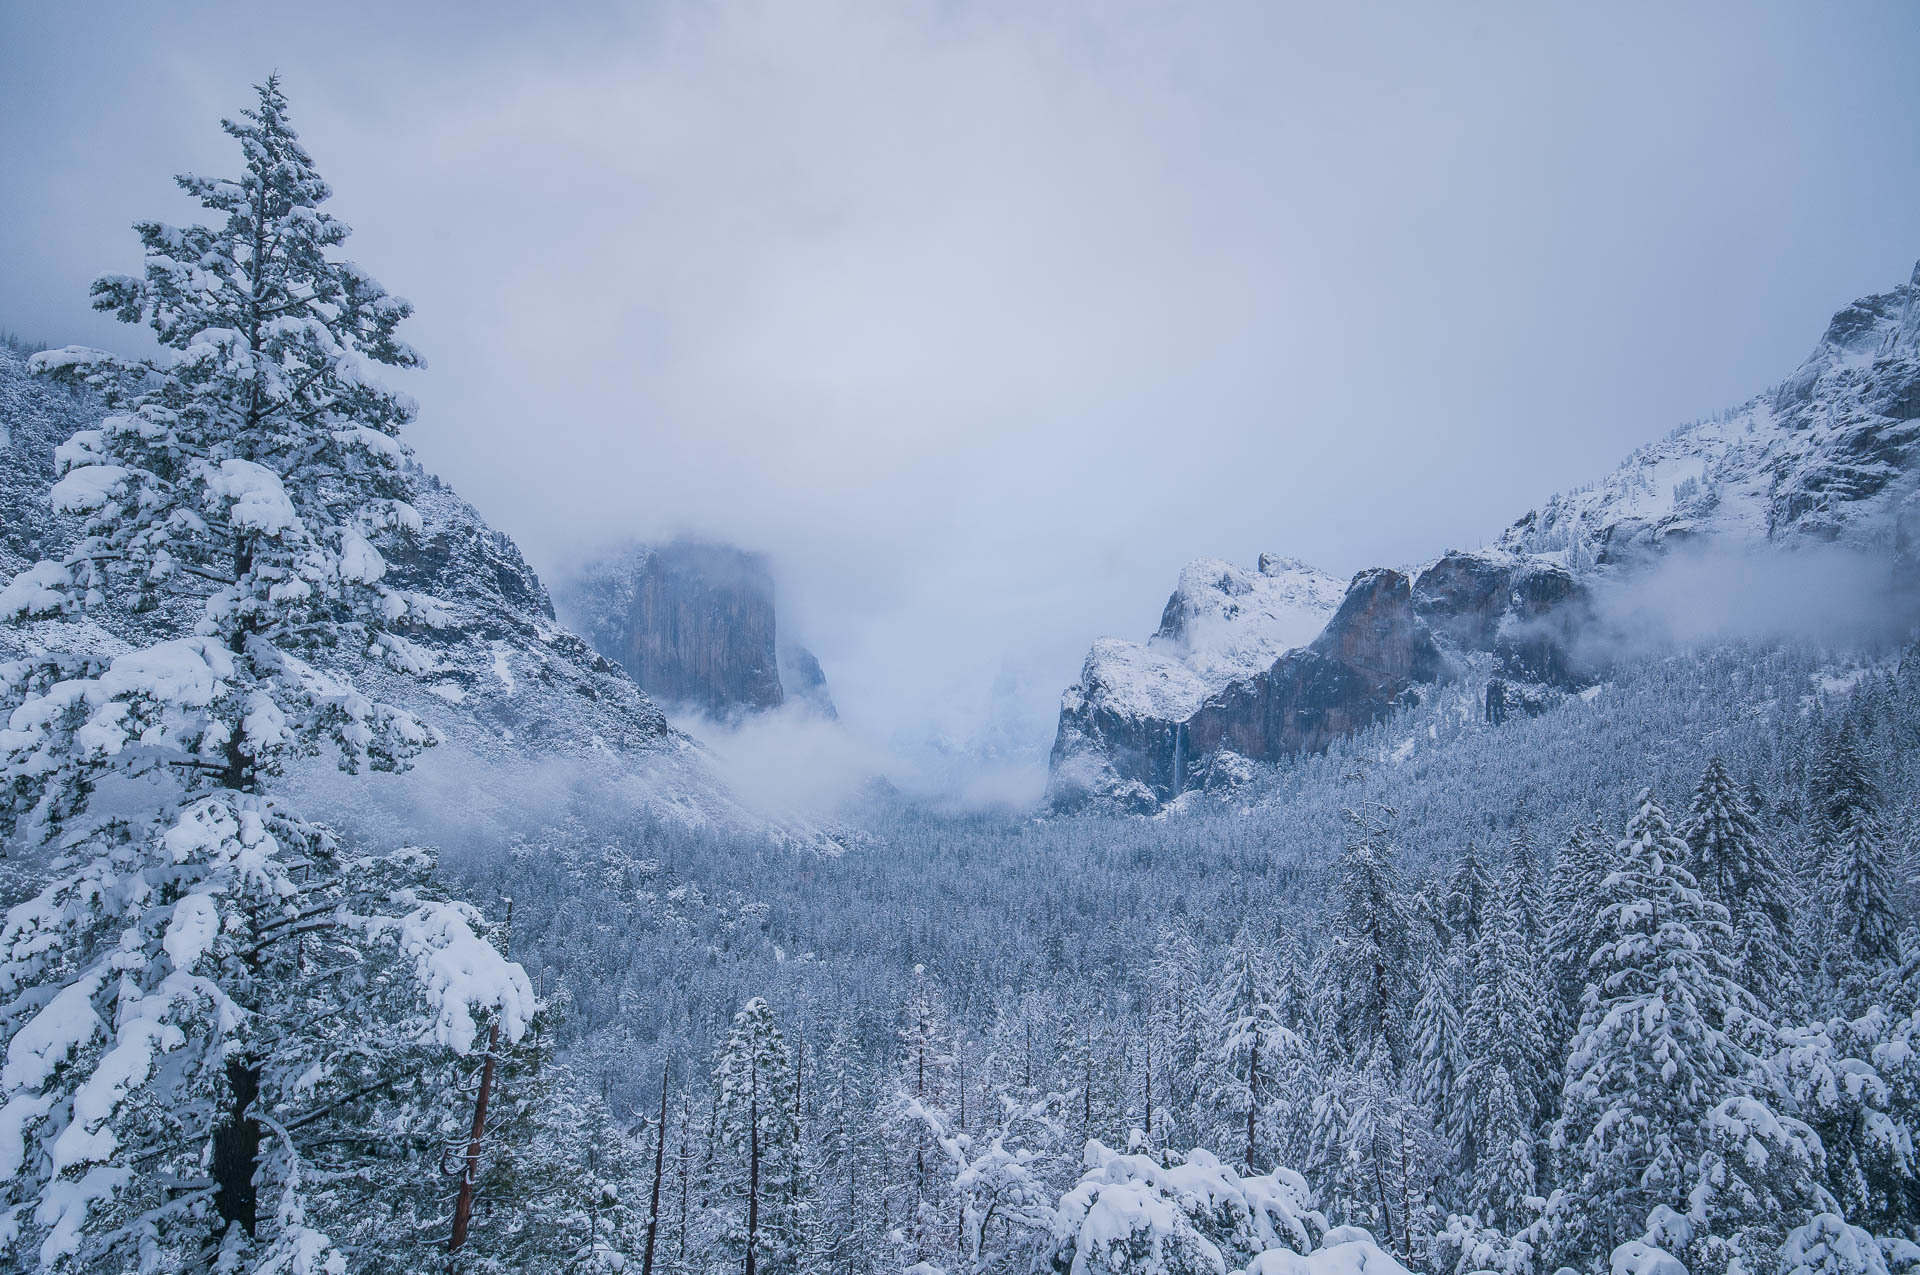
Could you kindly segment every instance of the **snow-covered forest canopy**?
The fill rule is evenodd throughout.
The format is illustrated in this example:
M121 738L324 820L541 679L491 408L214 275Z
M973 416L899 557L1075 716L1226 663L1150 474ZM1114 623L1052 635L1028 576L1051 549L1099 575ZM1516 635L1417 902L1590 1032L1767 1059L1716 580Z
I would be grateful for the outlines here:
M230 122L234 176L179 178L207 223L138 225L145 271L95 283L94 307L151 331L159 352L139 359L79 348L0 352L6 489L47 501L44 521L6 528L0 686L0 1268L36 1272L743 1272L747 1275L1401 1275L1911 1275L1920 1265L1920 647L1879 627L1845 647L1798 639L1669 644L1623 652L1591 686L1496 714L1485 659L1409 694L1321 749L1256 767L1221 795L1195 787L1152 815L953 811L875 785L825 827L757 822L694 781L699 755L617 670L560 628L517 552L420 469L403 436L417 409L381 377L421 361L400 331L413 309L348 260L323 180L274 79ZM518 630L444 584L468 563L531 618ZM503 727L477 689L541 706Z

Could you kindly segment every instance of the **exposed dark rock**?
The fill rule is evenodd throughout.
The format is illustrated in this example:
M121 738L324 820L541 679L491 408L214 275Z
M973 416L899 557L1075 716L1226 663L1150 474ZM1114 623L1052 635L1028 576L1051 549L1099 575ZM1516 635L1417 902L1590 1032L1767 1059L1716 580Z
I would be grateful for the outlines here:
M1580 637L1592 618L1589 591L1565 569L1553 563L1502 553L1472 553L1452 551L1422 572L1413 585L1414 610L1435 632L1463 652L1492 653L1499 673L1508 678L1566 689L1578 689L1592 683L1597 673L1578 653Z
M1334 740L1368 727L1399 704L1414 686L1442 681L1452 671L1426 625L1413 612L1408 577L1390 569L1373 569L1356 576L1337 614L1308 648L1282 656L1266 674L1233 685L1208 700L1185 724L1184 749L1196 755L1227 749L1251 760L1271 762L1302 752L1319 752Z
M1491 651L1509 605L1514 572L1511 560L1453 550L1421 572L1412 585L1413 609L1435 632L1465 650Z
M1496 726L1519 716L1538 716L1564 697L1545 687L1513 683L1497 677L1488 680L1485 695L1485 721Z
M623 666L650 696L663 703L722 719L780 707L791 697L832 718L835 714L818 661L802 647L782 645L778 636L774 581L764 557L731 546L682 539L662 546L637 546L601 558L570 580L562 591L563 608L599 652Z
M782 643L778 653L778 666L784 694L789 702L803 703L819 716L827 720L837 720L837 710L828 691L825 675L817 659L810 650L796 644Z

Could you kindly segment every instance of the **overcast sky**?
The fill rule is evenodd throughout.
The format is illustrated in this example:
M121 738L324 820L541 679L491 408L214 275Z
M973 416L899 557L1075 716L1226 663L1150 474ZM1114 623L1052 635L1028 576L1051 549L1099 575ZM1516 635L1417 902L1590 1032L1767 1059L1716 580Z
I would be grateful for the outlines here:
M410 333L431 368L402 382L424 405L413 440L423 457L549 569L606 537L694 531L770 552L785 588L784 619L816 648L846 716L872 734L977 726L991 686L1042 722L1096 635L1146 636L1184 560L1285 551L1340 573L1477 544L1552 491L1596 478L1638 443L1745 398L1790 371L1841 303L1904 281L1920 248L1920 7L1909 3L1671 5L1001 4L775 0L715 5L9 5L0 42L0 324L30 338L129 347L128 332L85 308L93 275L138 268L135 218L188 216L169 174L237 167L217 119L249 104L248 83L280 70L299 126L356 234L348 254L419 308Z

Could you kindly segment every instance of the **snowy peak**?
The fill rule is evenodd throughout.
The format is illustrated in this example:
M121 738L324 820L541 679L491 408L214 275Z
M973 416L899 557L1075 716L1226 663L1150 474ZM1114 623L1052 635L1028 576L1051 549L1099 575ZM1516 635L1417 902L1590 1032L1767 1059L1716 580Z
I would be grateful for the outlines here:
M1249 570L1218 559L1196 559L1183 569L1154 635L1145 643L1106 637L1095 642L1085 663L1080 684L1067 693L1126 715L1177 720L1191 714L1208 696L1233 682L1263 672L1285 653L1310 643L1340 606L1346 582L1290 558L1263 553L1258 570Z
M1684 542L1706 538L1738 546L1835 541L1876 553L1894 549L1902 507L1920 486L1920 269L1917 265L1913 281L1885 293L1859 299L1836 313L1813 352L1788 379L1728 413L1685 427L1638 451L1593 487L1558 496L1518 520L1500 538L1502 548L1554 555L1575 571L1621 565Z
M1217 559L1201 559L1186 565L1163 611L1160 626L1148 645L1185 662L1203 681L1217 686L1262 670L1287 651L1309 643L1337 609L1345 591L1345 582L1290 558L1263 553L1258 571L1249 571Z

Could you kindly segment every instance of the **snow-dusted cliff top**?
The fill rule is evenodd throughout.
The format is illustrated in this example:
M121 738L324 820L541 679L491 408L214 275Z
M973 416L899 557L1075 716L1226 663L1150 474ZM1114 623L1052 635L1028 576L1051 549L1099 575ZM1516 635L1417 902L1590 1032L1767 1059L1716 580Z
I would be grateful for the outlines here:
M1206 698L1231 683L1266 670L1285 652L1311 643L1339 607L1347 582L1289 558L1262 554L1260 570L1250 570L1216 559L1198 559L1185 567L1163 613L1160 629L1145 643L1107 637L1094 642L1079 683L1066 693L1068 700L1092 699L1120 714L1176 721L1190 715Z

